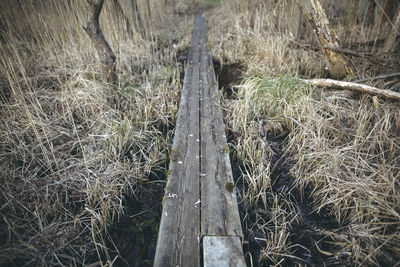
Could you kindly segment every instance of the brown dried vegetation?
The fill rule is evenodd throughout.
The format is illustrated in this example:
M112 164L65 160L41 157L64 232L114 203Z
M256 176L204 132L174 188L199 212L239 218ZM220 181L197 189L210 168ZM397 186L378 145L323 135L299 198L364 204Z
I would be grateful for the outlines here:
M273 265L293 266L322 265L392 266L400 262L400 195L399 191L400 141L400 104L386 99L340 91L314 89L296 78L326 77L328 73L317 41L304 20L297 17L295 0L157 1L138 0L136 5L127 0L106 1L99 19L104 35L116 57L118 81L115 86L102 82L98 55L83 29L85 18L83 1L4 1L0 4L0 265L82 265L100 261L109 266L115 259L114 247L110 246L108 230L123 215L125 199L141 190L141 184L166 162L172 131L162 131L160 126L173 126L180 92L180 67L175 64L176 56L175 41L179 52L189 45L193 8L207 12L211 53L222 66L240 66L242 82L231 87L229 98L224 99L225 119L231 138L230 154L240 194L243 230L247 233L244 248L249 264L264 266ZM399 71L399 53L379 54L390 27L389 23L371 23L371 14L355 15L355 24L344 24L342 19L347 1L322 0L322 5L339 39L339 47L354 50L358 56L344 56L354 72L348 80L358 80L384 73ZM385 80L369 81L370 85L399 92L399 80ZM301 23L294 27L293 21Z

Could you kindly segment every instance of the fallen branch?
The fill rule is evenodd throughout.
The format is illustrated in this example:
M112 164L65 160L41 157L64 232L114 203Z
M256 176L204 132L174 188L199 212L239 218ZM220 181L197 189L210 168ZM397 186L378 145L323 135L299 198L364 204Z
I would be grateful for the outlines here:
M363 58L370 61L371 62L388 68L392 68L391 66L384 63L380 62L376 59L377 55L370 53L361 53L355 52L351 50L338 48L337 47L329 46L325 46L324 48L335 52L340 53L344 55L348 55L356 57Z
M341 54L325 48L325 46L339 47L338 38L337 34L330 28L329 21L324 10L320 4L319 0L296 0L297 3L304 17L308 20L309 24L312 28L315 35L318 41L319 46L322 52L328 67L329 72L332 77L337 79L341 79L353 73L352 69L350 68L345 60Z
M378 96L382 96L387 98L392 99L400 100L400 93L384 89L381 89L374 87L362 84L359 84L350 82L346 82L329 79L317 79L305 80L301 80L306 83L314 86L323 87L335 88L348 90L360 92Z

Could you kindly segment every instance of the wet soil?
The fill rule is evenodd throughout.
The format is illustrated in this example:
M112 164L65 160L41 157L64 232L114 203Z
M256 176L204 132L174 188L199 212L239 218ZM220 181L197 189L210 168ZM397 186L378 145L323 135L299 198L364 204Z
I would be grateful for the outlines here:
M290 164L288 158L282 156L280 148L277 149L277 157L272 160L273 166L273 170L271 175L272 189L275 195L281 194L292 203L295 214L295 218L290 225L290 235L289 239L291 244L297 245L293 252L294 256L302 260L291 260L287 264L301 263L305 263L309 266L320 266L325 264L326 255L320 252L328 249L322 245L317 246L321 238L327 238L321 234L317 229L332 229L337 227L333 217L328 216L327 210L318 214L312 211L310 205L313 201L311 196L312 188L305 188L303 192L295 183L295 178L290 175Z
M332 230L338 228L334 217L330 216L328 210L323 210L319 213L313 212L310 205L312 203L311 188L306 188L302 191L295 183L295 179L290 173L290 159L282 154L282 152L285 141L285 135L281 135L280 138L271 141L271 147L275 153L271 161L271 177L272 191L275 196L279 195L280 203L281 208L286 209L289 214L294 214L287 220L291 222L289 229L290 233L289 242L293 247L291 251L291 257L287 257L282 266L292 266L296 265L309 266L350 266L352 261L345 255L335 258L329 251L335 250L333 245L329 246L325 244L336 242L333 238L324 234L324 230ZM255 208L251 209L245 206L243 198L243 192L246 192L249 186L243 182L241 170L245 168L237 158L233 149L230 155L234 179L237 185L237 194L244 235L244 244L243 249L246 256L246 261L248 266L266 266L266 263L260 264L261 251L267 244L268 237L253 226L259 221L263 221L268 222L271 218L267 208L265 208L261 202ZM236 137L234 133L228 131L228 141L233 148L236 143ZM291 204L290 208L283 202L288 200Z
M288 132L277 136L265 136L275 153L271 161L271 177L272 190L275 195L281 195L285 199L290 201L292 205L290 212L294 210L296 219L291 220L289 242L296 247L292 251L292 256L297 258L286 258L283 266L304 265L308 266L339 265L349 265L348 259L344 258L334 259L323 252L333 250L323 241L335 241L322 233L321 229L333 229L337 226L327 210L317 214L311 210L311 188L307 188L301 191L295 183L295 179L290 175L290 159L282 153ZM119 222L113 225L109 233L112 241L108 246L115 248L115 253L111 257L119 256L114 266L152 266L154 258L162 207L162 201L165 183L165 171L155 172L148 183L143 185L137 195L126 198L125 202L126 212ZM260 203L259 207L250 210L244 205L242 192L246 192L248 185L243 182L241 169L245 169L235 154L235 150L231 149L230 155L234 179L237 185L237 194L244 235L244 244L243 248L248 266L265 266L259 263L262 249L266 246L267 237L257 229L252 227L260 218L269 221L267 209ZM214 59L214 66L220 90L222 90L227 98L235 98L235 85L240 84L243 70L243 66L239 63L230 64L221 66L219 62ZM177 65L181 67L181 82L183 82L187 51L183 49L177 56ZM228 142L234 149L238 135L228 130ZM172 129L170 125L159 127L166 136ZM167 170L169 166L165 165L163 169ZM169 163L168 158L165 164ZM282 202L282 207L286 206Z
M156 248L159 224L160 222L162 206L161 206L163 194L164 183L156 182L143 185L138 195L126 199L125 203L126 211L123 218L119 222L115 224L110 232L110 235L113 242L110 247L115 247L115 252L111 259L118 255L117 260L113 266L152 266L153 264Z
M291 257L287 257L283 265L288 266L298 265L313 266L336 265L345 266L351 265L350 260L345 256L336 258L326 251L332 251L333 247L325 245L336 240L324 234L324 230L332 230L338 227L333 216L329 216L329 210L323 210L319 213L313 212L310 205L313 200L311 196L312 188L301 190L295 182L295 178L290 174L291 162L290 158L284 155L283 151L289 131L273 136L267 133L263 136L269 143L274 153L271 159L271 177L272 191L275 196L280 196L280 206L293 216L289 217L290 225L290 232L289 243L295 247L291 250ZM270 213L261 202L254 208L250 209L246 207L243 198L243 192L247 192L248 186L242 176L242 172L245 168L236 156L234 148L239 138L238 134L228 130L227 136L228 142L232 148L230 155L234 179L237 186L237 196L244 235L244 252L248 266L263 266L267 263L259 264L262 249L266 246L267 236L253 226L259 220L269 221ZM243 66L239 63L235 63L221 66L220 61L214 60L214 66L220 90L224 92L225 98L231 99L236 97L235 85L240 84L244 70ZM283 202L288 200L291 204L290 208Z
M224 92L226 98L230 99L235 97L235 93L237 93L237 88L236 86L240 84L243 78L243 72L245 71L245 67L240 62L236 62L227 64L222 64L217 58L213 58L214 69L218 83L219 89Z
M235 98L235 93L237 93L237 87L241 82L243 78L243 74L245 70L245 66L239 62L237 62L226 64L222 64L219 59L213 58L213 64L216 77L218 83L218 87L224 94L225 98L232 99L230 98ZM181 84L183 84L184 76L184 68L187 63L187 58L189 53L190 47L182 47L177 51L176 56L176 66L180 69L180 74Z
M153 266L157 243L159 227L161 219L162 205L162 201L164 194L164 189L166 182L166 175L170 160L166 149L166 158L162 163L151 170L148 179L145 180L135 195L126 196L123 205L125 207L123 216L118 222L111 226L109 233L108 247L115 251L110 255L111 259L117 258L113 266L128 266L139 267ZM168 146L172 146L172 134L174 130L174 126L171 122L166 124L160 120L153 125L170 141ZM166 121L172 121L171 117Z
M187 63L187 59L189 54L190 47L189 46L185 47L179 48L176 54L176 62L175 64L177 68L178 66L180 73L180 81L183 86L183 84L185 71L185 67Z

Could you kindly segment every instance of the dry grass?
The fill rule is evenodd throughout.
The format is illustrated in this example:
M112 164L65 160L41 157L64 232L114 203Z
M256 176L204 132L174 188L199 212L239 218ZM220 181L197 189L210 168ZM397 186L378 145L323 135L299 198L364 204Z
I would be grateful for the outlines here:
M312 264L372 266L391 266L400 263L399 253L400 197L399 193L400 139L399 103L368 96L352 95L345 92L332 92L313 89L294 78L298 75L305 77L326 76L325 65L319 52L311 50L312 36L303 27L300 39L293 39L290 33L290 1L259 1L227 1L210 15L212 53L223 63L239 62L246 67L243 83L237 87L236 99L225 100L227 125L234 137L233 156L240 166L238 186L243 189L243 201L244 225L249 244L246 248L250 249L253 263L261 265L300 265ZM373 39L376 35L363 25L351 28L341 26L333 10L331 16L344 45ZM356 59L351 63L358 69L353 79L394 70L374 66L368 61ZM376 43L374 48L363 44L355 48L362 52L378 51L379 47ZM222 19L218 14L224 10L231 10L230 15ZM329 1L322 1L329 10Z
M400 221L399 210L400 199L398 194L400 157L399 150L399 103L390 103L367 97L363 97L355 101L332 96L312 105L313 110L308 111L312 116L296 116L299 126L291 134L287 150L298 159L292 170L300 186L310 185L313 189L313 210L318 213L325 209L336 218L338 224L342 227L337 233L347 237L346 242L342 245L342 249L348 249L353 252L353 260L360 264L387 264L392 265L398 261L399 250L398 243L400 237L397 230ZM302 147L293 143L303 141ZM303 107L299 112L305 114Z
M263 250L263 258L276 265L281 260L294 254L295 248L289 238L289 234L301 234L290 230L302 216L296 208L296 192L307 199L311 214L318 218L312 223L313 230L324 234L315 240L319 246L327 248L329 255L323 260L327 263L335 262L335 258L350 257L353 263L359 265L375 265L394 264L398 261L399 249L398 245L399 205L398 183L400 161L399 146L399 104L363 97L356 99L347 99L341 96L317 94L297 80L297 85L293 85L294 81L281 78L266 78L248 79L239 90L239 103L232 103L232 112L228 123L239 137L236 148L237 158L245 166L243 176L244 182L248 187L245 199L248 209L267 209L258 211L263 219L256 220L256 226L250 227L260 229L265 236L266 246ZM293 185L285 189L274 189L271 160L276 153L276 143L267 139L283 133L289 133L283 142L282 156L290 167L290 173ZM284 94L276 94L278 89L285 90ZM328 219L326 223L322 223L323 218ZM278 255L278 259L274 259L272 255Z
M124 213L125 199L135 194L153 173L162 167L167 155L171 133L160 130L174 124L179 96L180 79L171 40L176 40L181 50L189 45L193 6L209 10L195 1L167 1L137 1L144 30L129 30L135 22L130 16L125 16L108 0L101 16L103 31L117 57L119 85L112 86L101 81L97 54L82 29L84 1L66 1L0 1L0 8L0 241L0 265L82 265L99 261L106 266L116 261L108 242L108 230ZM295 77L320 77L326 75L325 65L319 52L313 49L315 42L306 27L301 27L300 39L294 39L291 33L291 16L294 10L287 1L260 0L248 1L231 0L219 1L204 0L198 2L222 2L209 12L209 41L212 54L223 64L238 63L246 69L243 82L237 89L236 98L225 100L226 123L234 138L233 161L240 166L238 185L242 192L243 227L247 235L245 248L254 265L303 266L309 264L373 266L393 266L399 263L399 216L400 116L398 103L372 97L316 90L298 81ZM375 38L374 30L364 26L342 27L332 1L323 1L345 46ZM378 64L354 59L352 63L357 69L354 79L389 71ZM378 51L379 43L373 48L367 45L355 47L361 52ZM131 11L127 1L121 1L123 9Z
M170 47L171 39L180 30L164 14L163 1L152 1L150 9L143 0L138 2L145 35L129 31L127 20L111 2L107 0L101 15L101 23L105 35L117 57L119 84L114 86L103 83L99 77L100 71L96 52L82 29L85 6L83 1L0 1L1 20L5 30L1 32L0 51L1 58L0 81L1 90L0 113L0 204L0 265L75 265L79 266L100 260L105 264L112 264L111 251L107 246L107 229L124 211L124 200L140 189L140 181L146 181L157 168L162 168L166 158L170 135L161 132L162 126L173 124L179 95L179 70L175 66L175 51ZM128 11L131 6L121 6ZM168 27L174 29L165 34Z

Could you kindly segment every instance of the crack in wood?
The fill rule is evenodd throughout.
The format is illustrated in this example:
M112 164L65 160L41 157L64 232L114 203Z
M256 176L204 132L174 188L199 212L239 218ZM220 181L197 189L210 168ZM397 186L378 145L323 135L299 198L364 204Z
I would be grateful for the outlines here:
M207 51L207 25L204 17L197 15L192 36L192 42L189 54L189 65L185 76L174 139L173 150L171 154L170 175L166 186L163 211L161 220L154 266L200 266L201 260L201 241L203 237L214 236L230 237L235 239L212 240L211 244L203 241L204 265L209 264L206 253L215 244L221 248L221 257L227 257L240 264L235 266L245 266L241 243L243 237L229 158L224 149L227 145L221 109L217 95L216 80L211 58ZM232 184L232 190L226 190L225 186L227 182Z

